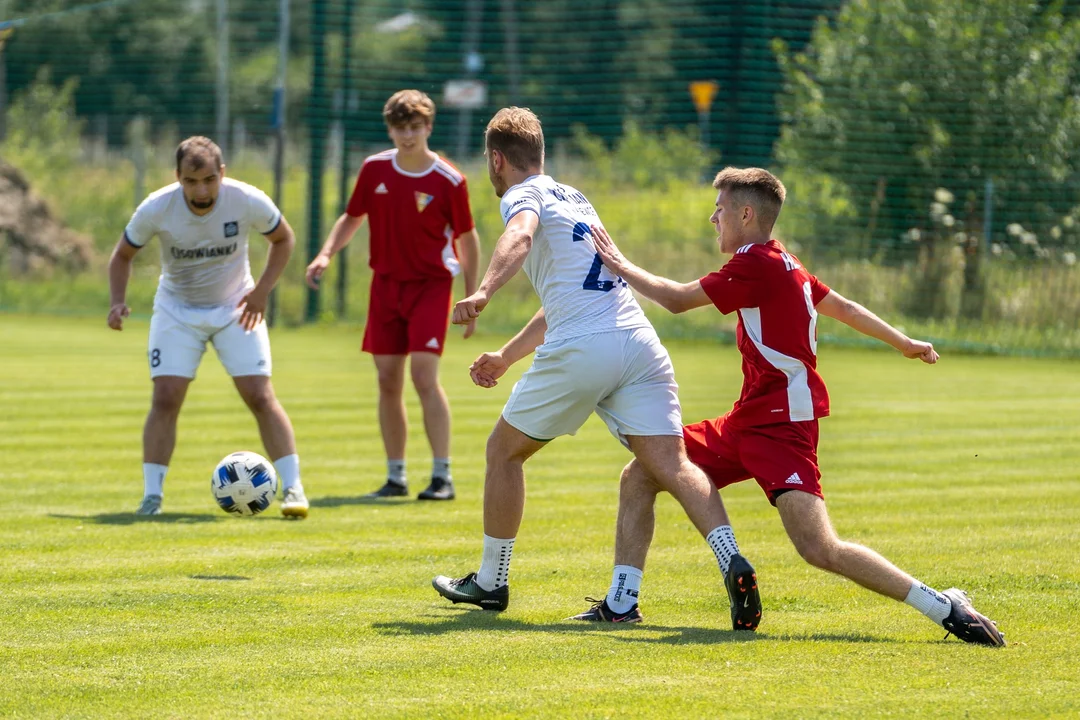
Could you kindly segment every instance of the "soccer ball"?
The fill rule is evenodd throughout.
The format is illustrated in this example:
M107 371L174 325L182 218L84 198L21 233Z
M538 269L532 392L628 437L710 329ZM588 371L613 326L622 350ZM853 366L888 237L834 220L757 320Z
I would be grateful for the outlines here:
M223 510L230 513L245 516L254 516L267 509L272 503L276 494L278 482L273 464L255 452L241 451L226 456L215 468L211 480L211 488L214 499Z

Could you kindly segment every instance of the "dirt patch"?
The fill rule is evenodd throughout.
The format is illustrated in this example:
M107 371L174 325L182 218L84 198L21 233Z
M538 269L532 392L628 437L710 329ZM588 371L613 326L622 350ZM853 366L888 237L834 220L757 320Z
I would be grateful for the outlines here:
M60 268L73 271L85 269L92 259L92 238L71 230L54 217L43 200L33 192L27 180L17 169L0 159L0 236L3 240L2 251L5 255L9 273L18 274L52 268Z

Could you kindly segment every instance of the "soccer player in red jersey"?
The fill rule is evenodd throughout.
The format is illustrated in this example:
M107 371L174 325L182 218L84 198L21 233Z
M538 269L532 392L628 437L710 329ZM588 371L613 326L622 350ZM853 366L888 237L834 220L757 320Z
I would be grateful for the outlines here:
M455 496L450 469L450 413L448 401L438 379L439 363L448 327L454 275L463 273L466 296L476 291L480 248L470 209L465 175L427 147L436 110L429 96L417 90L401 90L386 102L383 114L394 149L369 156L363 164L345 214L338 219L318 256L307 266L306 279L314 289L334 254L347 245L367 216L370 229L370 266L373 272L369 308L362 349L374 356L379 388L379 419L388 467L386 483L369 497L408 496L405 462L407 423L403 396L407 356L411 361L411 378L420 399L426 432L434 458L430 486L419 494L419 499L450 500ZM468 324L463 337L471 337L476 325Z
M717 231L720 251L733 257L719 270L687 284L649 274L626 259L602 227L591 227L596 247L605 265L641 293L675 314L711 304L724 314L738 312L737 344L741 354L744 379L741 395L727 415L683 427L688 454L720 488L754 477L779 514L788 535L802 557L812 565L843 576L871 590L911 605L966 642L995 646L1006 644L996 625L975 610L966 595L956 588L939 592L923 584L869 548L840 539L831 525L823 498L817 461L818 419L829 415L829 400L825 385L816 368L818 314L823 314L893 346L906 357L932 364L939 358L931 344L909 338L860 305L837 294L814 276L770 234L787 195L782 182L766 170L725 168L713 180L718 193L711 221ZM654 526L653 508L658 485L635 460L623 472L616 546L616 564L643 569Z

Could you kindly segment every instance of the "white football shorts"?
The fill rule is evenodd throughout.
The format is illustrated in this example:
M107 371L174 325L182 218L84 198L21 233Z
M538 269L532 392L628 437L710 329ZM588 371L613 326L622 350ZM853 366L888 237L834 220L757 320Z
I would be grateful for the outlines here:
M243 329L239 324L240 310L234 303L208 307L200 307L181 304L166 298L158 297L155 302L149 330L148 358L151 379L161 376L176 376L194 379L208 342L213 344L220 361L230 376L271 376L272 367L269 338L265 319L250 332Z
M562 435L574 435L594 410L607 425L609 431L625 445L627 436L682 436L681 408L672 364L668 353L651 326L597 333L544 344L537 348L533 363L516 384L501 415L507 423L533 439L546 441Z

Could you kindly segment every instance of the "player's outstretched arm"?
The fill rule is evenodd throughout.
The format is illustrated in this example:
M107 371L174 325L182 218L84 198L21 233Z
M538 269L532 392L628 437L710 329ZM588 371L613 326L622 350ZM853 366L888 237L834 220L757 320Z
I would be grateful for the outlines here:
M264 317L269 300L270 293L284 271L295 245L295 233L283 216L276 228L265 236L270 244L266 266L254 288L242 298L239 304L243 309L240 319L240 325L247 331L253 330Z
M133 260L139 249L127 241L126 237L121 236L110 258L109 264L110 308L107 320L109 327L118 331L122 330L123 319L130 315L130 310L126 303L126 291L130 277Z
M882 341L894 347L909 359L919 359L928 364L936 363L939 357L932 344L912 339L881 319L872 312L859 304L845 298L835 291L831 291L816 305L816 310L821 314L838 320L866 335Z
M461 256L461 263L465 294L466 297L473 295L476 290L481 252L479 236L475 228L460 235L459 241ZM464 338L470 338L475 331L475 320L465 326Z
M634 290L675 314L711 304L711 300L702 288L699 280L688 283L682 283L666 278L654 275L633 264L622 255L604 228L593 225L590 231L597 251L606 267L624 279Z
M338 218L320 252L311 262L306 269L305 278L307 285L313 289L318 289L319 280L329 265L331 258L351 241L353 236L363 223L364 216L353 216L346 213Z
M511 218L495 247L490 263L478 290L456 304L453 313L453 323L461 325L467 325L478 317L493 295L520 270L531 249L533 236L539 224L539 217L533 211L523 211Z
M521 331L520 331L497 352L481 354L470 367L470 376L474 383L482 387L489 388L496 386L499 378L508 370L510 366L533 352L542 342L547 329L545 311L541 308Z

